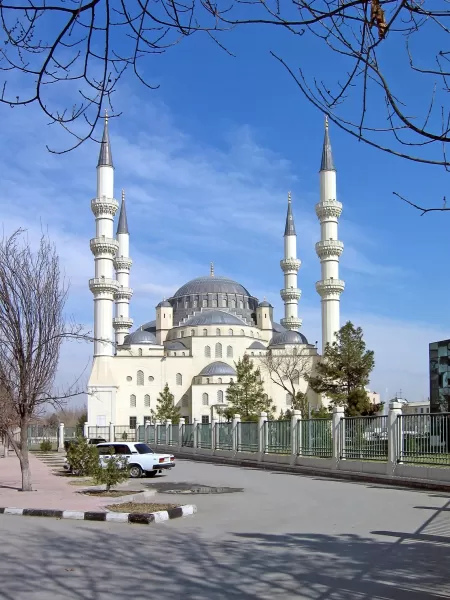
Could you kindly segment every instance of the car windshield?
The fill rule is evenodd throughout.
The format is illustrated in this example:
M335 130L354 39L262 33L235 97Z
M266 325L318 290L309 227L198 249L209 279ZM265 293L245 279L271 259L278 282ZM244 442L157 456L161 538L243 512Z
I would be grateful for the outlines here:
M154 452L147 444L141 443L135 444L136 451L140 454L143 454L154 453Z

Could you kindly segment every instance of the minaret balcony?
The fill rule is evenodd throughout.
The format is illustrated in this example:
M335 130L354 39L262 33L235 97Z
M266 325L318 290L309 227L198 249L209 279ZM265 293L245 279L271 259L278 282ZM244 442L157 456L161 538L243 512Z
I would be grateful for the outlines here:
M342 203L337 201L333 199L324 200L316 204L315 208L316 214L320 221L331 218L338 219L342 213L343 207Z
M302 323L302 319L301 319L297 317L290 316L292 317L283 318L280 320L280 324L286 329L291 330L297 330L301 327Z
M94 238L90 240L90 247L92 252L94 256L105 255L110 255L114 258L117 252L119 245L118 241L112 238L107 238L103 236L99 238Z
M295 258L288 258L286 259L282 259L280 262L280 266L283 272L286 273L297 273L301 265L301 261L299 259Z
M320 259L333 258L333 257L338 258L342 255L344 248L344 243L338 240L326 240L316 243L315 248L317 254Z
M338 279L334 279L330 278L316 282L316 290L322 298L331 297L335 297L339 298L340 294L344 291L345 287L345 282Z
M133 294L133 290L129 287L119 286L117 290L115 291L114 295L114 299L117 301L129 301L131 298Z
M116 331L123 331L127 332L132 326L133 324L133 319L131 318L127 318L120 316L121 317L117 317L113 318L113 326Z
M298 288L285 288L281 290L280 289L280 294L283 301L288 302L298 302L301 296L302 291Z
M89 287L92 293L97 294L114 294L114 293L119 285L117 281L113 279L101 277L99 278L93 278L89 280Z
M131 269L132 263L132 259L131 259L127 257L120 256L116 256L114 260L114 266L117 272L118 271L122 271L127 272Z
M104 215L114 217L119 207L119 204L117 200L113 198L109 198L105 196L99 198L95 198L91 200L91 209L93 213L97 218Z

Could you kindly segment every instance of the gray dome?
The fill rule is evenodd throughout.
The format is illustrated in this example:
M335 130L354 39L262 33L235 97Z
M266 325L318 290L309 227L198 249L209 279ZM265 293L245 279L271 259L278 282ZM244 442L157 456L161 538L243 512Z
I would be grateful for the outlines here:
M290 344L309 344L305 336L299 332L291 330L286 330L279 333L276 333L271 340L269 346L285 345Z
M272 305L267 301L265 300L261 302L257 305L260 307L272 307Z
M169 343L166 345L166 349L171 350L186 350L187 348L182 342L177 340Z
M255 341L247 348L250 349L264 349L265 351L266 347L262 344L263 343L259 341Z
M218 310L206 310L191 317L185 322L180 325L183 326L192 326L215 325L237 325L242 326L247 324L236 316L226 312Z
M204 276L192 280L185 284L177 290L173 297L175 298L185 296L200 294L216 293L235 294L246 296L250 296L248 290L234 280L225 277L215 276Z
M162 300L156 307L156 308L163 307L171 307L171 304L166 300Z
M229 365L221 361L217 361L210 364L203 368L199 375L200 376L236 376L236 372L234 368Z
M156 336L152 333L143 329L139 329L134 332L125 336L124 341L124 345L139 344L157 345Z

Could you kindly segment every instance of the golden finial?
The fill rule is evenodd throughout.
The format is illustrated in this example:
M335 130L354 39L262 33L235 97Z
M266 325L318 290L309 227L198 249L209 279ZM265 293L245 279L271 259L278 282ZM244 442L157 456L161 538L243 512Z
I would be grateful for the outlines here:
M328 129L329 124L328 120L328 116L326 113L325 118L325 129Z
M212 261L210 264L210 276L213 277L214 277L214 264Z

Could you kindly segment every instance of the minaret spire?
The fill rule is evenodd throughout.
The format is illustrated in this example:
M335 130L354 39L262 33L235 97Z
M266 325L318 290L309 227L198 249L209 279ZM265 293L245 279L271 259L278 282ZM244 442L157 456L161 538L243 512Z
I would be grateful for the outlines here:
M321 280L316 283L316 289L321 297L322 311L322 353L327 343L332 344L335 340L335 335L340 327L340 296L344 290L345 284L339 277L339 260L344 248L343 243L338 240L338 220L342 212L342 204L336 200L336 172L333 161L328 129L328 116L325 120L325 133L320 174L320 201L315 208L321 227L321 241L316 244L316 252L321 262Z
M297 258L297 253L296 234L292 209L292 201L291 194L289 191L288 196L288 205L284 237L284 259L279 263L284 274L284 288L279 292L285 304L285 315L281 322L282 326L290 330L296 330L300 328L302 320L298 318L298 302L301 295L301 291L297 286L297 275L301 262Z
M210 276L213 277L214 277L214 264L212 261L210 264Z
M132 261L129 255L129 233L126 213L125 192L122 188L122 194L121 205L116 236L118 243L118 248L116 256L114 260L114 265L116 272L116 276L119 286L114 295L115 305L115 316L113 320L113 324L116 334L116 342L118 346L122 345L134 321L129 316L129 305L133 292L129 286Z
M331 144L329 134L329 130L328 115L325 115L325 129L323 146L322 155L321 166L320 171L336 171L333 160Z
M108 114L106 110L105 111L104 126L102 139L100 147L99 157L97 166L106 166L113 167L113 164L111 148L109 136L108 119Z
M118 223L117 230L116 234L129 234L127 219L126 211L125 196L125 192L122 188L122 196L121 205Z

